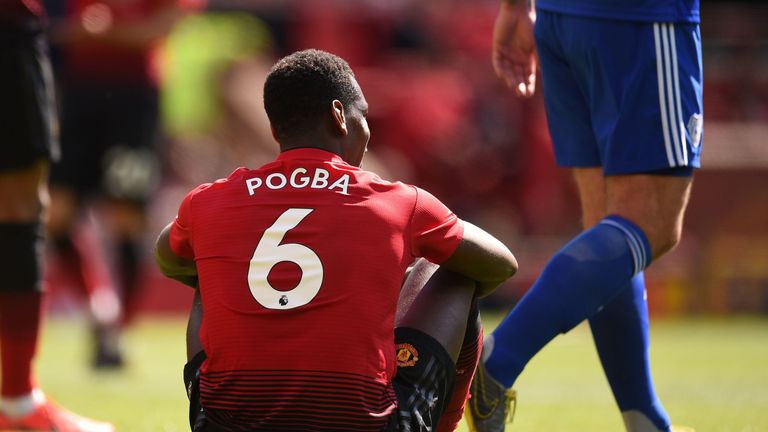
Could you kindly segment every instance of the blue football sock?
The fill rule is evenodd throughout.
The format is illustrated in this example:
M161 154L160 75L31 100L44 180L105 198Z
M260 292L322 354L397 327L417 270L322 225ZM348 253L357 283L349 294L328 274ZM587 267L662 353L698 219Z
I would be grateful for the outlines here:
M539 350L560 333L566 332L585 319L593 315L619 293L636 273L640 272L649 264L651 257L650 247L643 231L631 222L618 216L608 216L595 226L583 232L567 244L554 255L532 287L492 334L493 340L491 351L484 363L491 376L510 388L527 363Z
M648 312L643 273L638 273L617 296L589 320L595 342L605 373L621 411L637 410L644 414L659 430L669 430L670 420L655 392L650 371Z

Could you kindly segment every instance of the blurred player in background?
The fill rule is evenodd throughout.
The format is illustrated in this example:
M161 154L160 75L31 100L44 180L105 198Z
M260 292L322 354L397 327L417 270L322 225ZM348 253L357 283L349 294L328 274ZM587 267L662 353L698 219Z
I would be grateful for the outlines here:
M42 316L42 276L43 222L48 203L47 178L49 161L58 157L56 120L54 104L52 76L45 36L45 15L41 2L26 0L3 0L0 4L0 139L3 151L0 167L0 273L4 276L0 285L0 360L2 368L0 395L0 430L23 430L68 432L113 431L112 425L82 418L57 406L44 395L35 382L32 363L37 348Z
M199 336L204 351L188 350L193 356L184 371L191 402L190 421L194 431L245 430L453 431L460 420L469 385L479 355L481 336L476 297L487 294L516 271L516 259L504 245L481 229L462 221L427 191L401 183L392 183L360 168L370 135L366 118L368 105L347 62L323 51L307 50L285 57L274 66L264 85L264 104L282 153L276 160L256 170L239 168L227 178L199 186L185 197L175 220L161 233L157 245L158 264L166 275L199 289L190 327L194 346L195 329L204 310ZM441 264L440 268L421 259L406 278L406 268L419 256Z
M483 431L503 431L510 388L531 358L553 338L588 318L603 367L629 431L670 431L670 420L653 388L649 362L648 315L643 270L679 242L694 169L700 166L702 123L702 72L698 0L537 0L534 13L523 0L503 1L494 29L493 64L497 74L520 96L529 97L535 90L536 58L540 60L548 122L558 165L572 169L580 196L584 231L554 255L529 291L487 340L483 360L474 382L470 407L472 428Z
M146 225L145 208L160 178L160 164L157 146L160 140L158 109L158 47L175 23L193 4L176 0L103 1L87 0L67 0L63 5L63 15L53 22L51 33L62 59L58 74L62 99L61 136L64 158L52 168L50 235L59 259L84 287L89 297L94 323L95 346L93 361L94 367L119 367L124 363L119 343L120 328L133 318L140 281L143 243ZM108 240L102 242L96 235L89 214L96 215ZM102 250L102 243L109 244L109 254Z

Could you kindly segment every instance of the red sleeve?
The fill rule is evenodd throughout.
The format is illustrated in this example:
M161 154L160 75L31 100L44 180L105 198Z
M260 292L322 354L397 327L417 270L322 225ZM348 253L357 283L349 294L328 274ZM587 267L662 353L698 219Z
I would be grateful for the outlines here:
M411 253L417 257L423 257L434 263L439 264L452 255L463 237L464 229L463 222L449 209L440 201L428 192L415 186L416 194L416 201L411 222Z
M208 186L208 184L200 186L192 191L185 197L180 206L176 217L171 225L169 239L171 249L177 256L188 259L194 259L194 253L192 245L192 200L197 193L203 188Z

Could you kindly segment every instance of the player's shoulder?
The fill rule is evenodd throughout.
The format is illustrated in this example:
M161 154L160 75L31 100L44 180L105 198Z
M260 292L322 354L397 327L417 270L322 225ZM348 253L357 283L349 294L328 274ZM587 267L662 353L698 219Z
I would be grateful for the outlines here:
M217 179L211 182L203 183L194 188L188 193L188 197L200 197L220 191L229 187L238 180L246 176L250 170L243 167L235 169L228 177Z
M415 186L405 182L397 180L389 180L382 177L375 172L362 169L358 169L356 175L359 182L365 185L374 191L381 192L387 192L391 193L411 196L415 197L419 188Z

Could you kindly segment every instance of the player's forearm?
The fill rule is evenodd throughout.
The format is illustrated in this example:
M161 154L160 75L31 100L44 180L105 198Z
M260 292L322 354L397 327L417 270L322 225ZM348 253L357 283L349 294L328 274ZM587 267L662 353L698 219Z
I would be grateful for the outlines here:
M161 272L167 277L178 281L186 285L196 288L198 283L197 269L194 261L177 256L170 247L170 225L163 229L157 240L155 250L155 256L156 262Z
M504 281L494 281L496 282L477 283L475 293L476 297L481 298L489 295L495 291Z
M518 264L512 252L500 241L488 233L470 223L465 222L463 239L452 256L440 265L474 280L478 283L478 296L487 295L502 283L514 275L518 268Z
M197 288L198 284L198 280L196 268L192 262L191 266L187 264L181 265L177 263L169 263L156 255L156 261L161 272L165 276L180 282L193 288Z
M196 276L177 275L173 276L165 275L168 277L179 282L192 288L197 288L199 284L198 277Z

